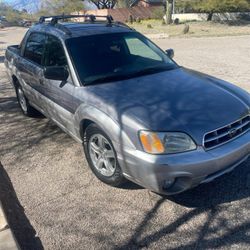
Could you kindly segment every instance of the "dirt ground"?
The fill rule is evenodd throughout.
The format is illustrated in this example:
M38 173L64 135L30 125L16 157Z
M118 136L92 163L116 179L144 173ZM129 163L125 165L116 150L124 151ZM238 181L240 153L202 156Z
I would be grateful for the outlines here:
M197 21L192 22L182 23L178 25L162 25L162 20L152 19L147 20L142 20L141 23L134 22L133 24L128 23L128 25L134 28L140 32L146 34L158 34L158 33L167 35L170 37L181 37L185 38L190 37L208 37L229 36L250 35L250 21L237 21L220 23L216 22ZM187 23L189 26L189 32L186 34L182 33ZM152 28L147 28L149 24Z
M28 118L22 115L18 106L14 92L6 77L3 65L3 53L0 58L0 197L6 210L10 224L22 249L158 249L250 249L250 161L243 163L234 171L208 184L200 186L182 194L170 197L162 197L131 183L119 189L110 187L97 180L92 174L87 166L81 145L75 142L48 119ZM164 49L171 47L175 49L177 62L184 66L208 73L232 82L244 88L250 92L250 77L249 73L250 57L250 36L237 37L174 39L167 39L154 41ZM11 29L4 31L0 31L0 48L4 48L8 44L18 43L23 35L24 29Z

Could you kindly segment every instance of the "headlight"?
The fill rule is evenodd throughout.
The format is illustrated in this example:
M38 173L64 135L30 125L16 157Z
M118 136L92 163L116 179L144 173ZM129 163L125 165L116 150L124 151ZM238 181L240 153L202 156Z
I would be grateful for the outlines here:
M159 133L147 131L140 131L140 140L142 144L144 151L148 153L155 154L162 154L177 153L189 151L196 149L196 145L192 139L187 134L179 132L168 132L164 133L160 132Z

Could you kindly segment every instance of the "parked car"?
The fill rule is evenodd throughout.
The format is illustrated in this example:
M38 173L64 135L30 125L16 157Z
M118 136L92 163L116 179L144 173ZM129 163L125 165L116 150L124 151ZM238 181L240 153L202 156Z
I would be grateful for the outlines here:
M113 186L119 186L127 179L156 192L169 195L181 192L200 184L209 182L233 169L247 159L250 153L250 95L245 91L225 81L179 66L173 59L174 52L170 49L165 52L144 36L124 24L116 22L108 15L105 22L94 16L85 16L85 23L58 22L63 19L76 18L76 16L53 16L48 23L45 17L41 18L38 24L29 29L21 44L7 47L5 63L8 74L14 86L21 109L25 115L32 116L38 111L51 119L77 141L83 144L85 154L89 165L94 174L102 181Z
M0 18L0 28L4 28L9 26L10 25L8 21L4 18Z
M23 27L27 27L27 28L32 26L32 21L28 20L20 20L18 23L18 25Z

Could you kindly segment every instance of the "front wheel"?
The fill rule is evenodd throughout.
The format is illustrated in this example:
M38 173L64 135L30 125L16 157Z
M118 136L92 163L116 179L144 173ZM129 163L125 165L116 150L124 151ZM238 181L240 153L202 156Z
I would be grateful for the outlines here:
M86 130L84 138L84 149L87 160L90 167L92 171L96 176L99 179L103 182L112 186L119 186L124 183L125 179L123 175L117 159L116 153L111 141L108 137L99 127L94 124L90 124Z

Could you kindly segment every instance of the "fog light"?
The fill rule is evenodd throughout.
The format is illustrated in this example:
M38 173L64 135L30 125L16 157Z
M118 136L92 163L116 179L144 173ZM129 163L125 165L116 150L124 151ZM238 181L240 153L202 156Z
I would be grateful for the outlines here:
M175 180L176 179L168 179L164 181L163 188L165 190L169 188L174 184Z

